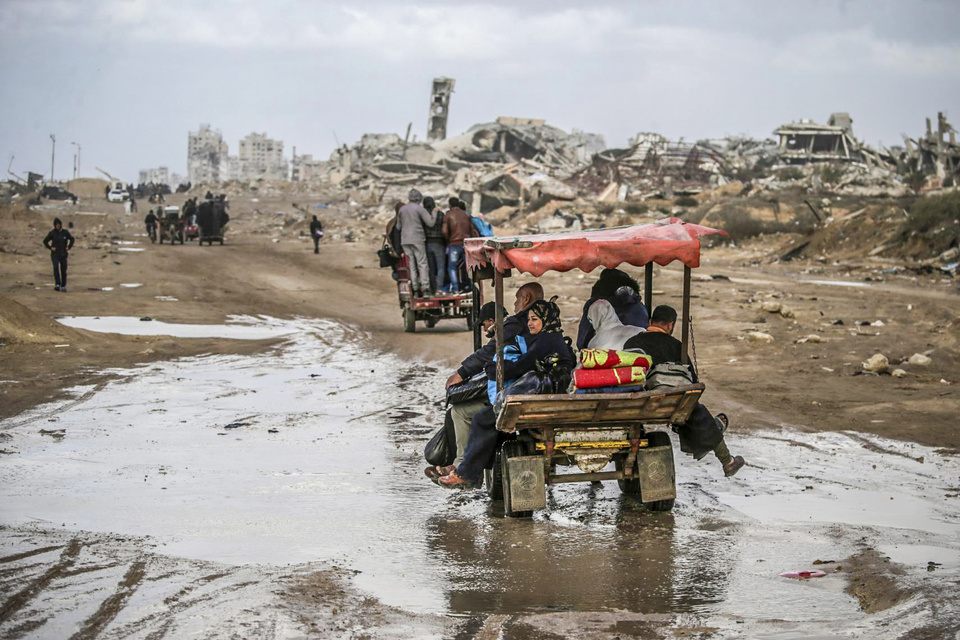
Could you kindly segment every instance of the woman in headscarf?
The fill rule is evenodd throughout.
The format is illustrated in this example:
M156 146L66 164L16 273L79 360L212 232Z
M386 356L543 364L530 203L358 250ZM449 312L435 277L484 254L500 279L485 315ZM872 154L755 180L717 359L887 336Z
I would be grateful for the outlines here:
M599 300L606 300L612 305L622 324L644 328L648 326L649 316L640 296L639 283L624 271L614 268L605 268L592 288L590 297L584 305L578 330L577 349L587 348L595 330L588 320L589 309Z
M573 369L575 362L572 353L565 340L562 333L559 307L553 301L537 300L528 309L528 336L519 335L504 348L503 372L505 387L524 374L535 369L537 363L548 359L556 361L553 366ZM456 470L436 480L443 487L465 489L478 487L482 481L483 470L491 465L498 443L498 433L495 427L497 415L493 407L496 394L496 359L485 367L488 379L488 404L472 419L468 444L462 460Z
M604 299L599 299L592 304L587 313L587 318L592 330L592 336L585 346L589 348L622 350L626 341L639 333L644 332L643 328L623 324L611 303Z

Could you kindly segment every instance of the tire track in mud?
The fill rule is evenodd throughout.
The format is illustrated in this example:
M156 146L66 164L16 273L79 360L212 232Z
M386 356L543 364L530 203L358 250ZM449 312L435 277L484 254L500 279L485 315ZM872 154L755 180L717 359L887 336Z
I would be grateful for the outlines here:
M0 624L6 622L15 614L22 609L32 600L41 593L56 579L60 577L72 568L84 546L79 540L75 539L70 541L66 548L62 553L58 562L26 587L9 598L0 608Z
M95 613L83 623L80 630L71 636L70 640L91 640L99 635L116 617L139 586L144 578L147 562L142 559L132 564L117 587L115 593L103 601Z

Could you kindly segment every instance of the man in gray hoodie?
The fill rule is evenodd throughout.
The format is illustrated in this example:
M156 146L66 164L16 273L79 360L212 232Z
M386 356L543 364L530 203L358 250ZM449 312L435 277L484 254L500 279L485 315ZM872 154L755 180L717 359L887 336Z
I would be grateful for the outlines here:
M409 202L400 208L397 217L397 226L400 230L401 236L401 244L403 251L408 256L408 265L414 296L421 297L425 289L429 287L429 271L424 226L431 227L436 223L436 214L428 211L420 204L422 200L422 195L417 189L411 189L409 193Z

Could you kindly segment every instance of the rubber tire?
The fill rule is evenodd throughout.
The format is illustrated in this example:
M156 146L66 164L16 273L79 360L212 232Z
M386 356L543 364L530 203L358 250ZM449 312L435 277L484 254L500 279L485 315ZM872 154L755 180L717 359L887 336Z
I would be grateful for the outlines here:
M650 447L667 446L672 447L670 436L664 432L651 432L646 435ZM642 503L649 511L658 512L671 512L675 503L675 499L664 500Z
M510 493L507 470L507 462L509 458L527 455L522 443L516 440L504 442L499 454L501 465L501 472L504 506L504 513L505 517L514 518L531 518L533 515L533 511L513 511L511 508L509 494Z
M640 492L640 482L638 478L632 479L618 479L618 484L622 493L629 495L638 495ZM614 459L616 471L620 471L623 470L624 464L624 460L627 454L616 455ZM637 466L636 461L634 466Z
M416 312L407 305L403 310L403 321L404 331L408 333L415 333L416 329Z
M501 459L502 453L499 449L495 455L492 469L485 470L484 476L486 491L489 498L494 501L503 501L504 497L503 492L503 485L502 464Z

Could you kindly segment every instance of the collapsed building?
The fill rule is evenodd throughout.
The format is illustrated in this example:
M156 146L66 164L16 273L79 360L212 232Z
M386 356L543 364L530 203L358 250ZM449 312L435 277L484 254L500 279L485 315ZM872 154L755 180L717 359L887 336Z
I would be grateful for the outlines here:
M808 119L803 119L798 122L783 125L773 132L779 137L779 156L786 163L831 162L860 160L860 145L853 136L852 119L847 113L833 113L830 117L826 125L818 124Z
M904 135L905 149L898 159L905 166L916 171L932 174L937 178L942 181L949 176L954 177L960 174L960 146L956 141L956 129L948 123L943 113L939 112L937 118L937 129L933 132L930 119L926 118L926 132L923 138L911 139Z

